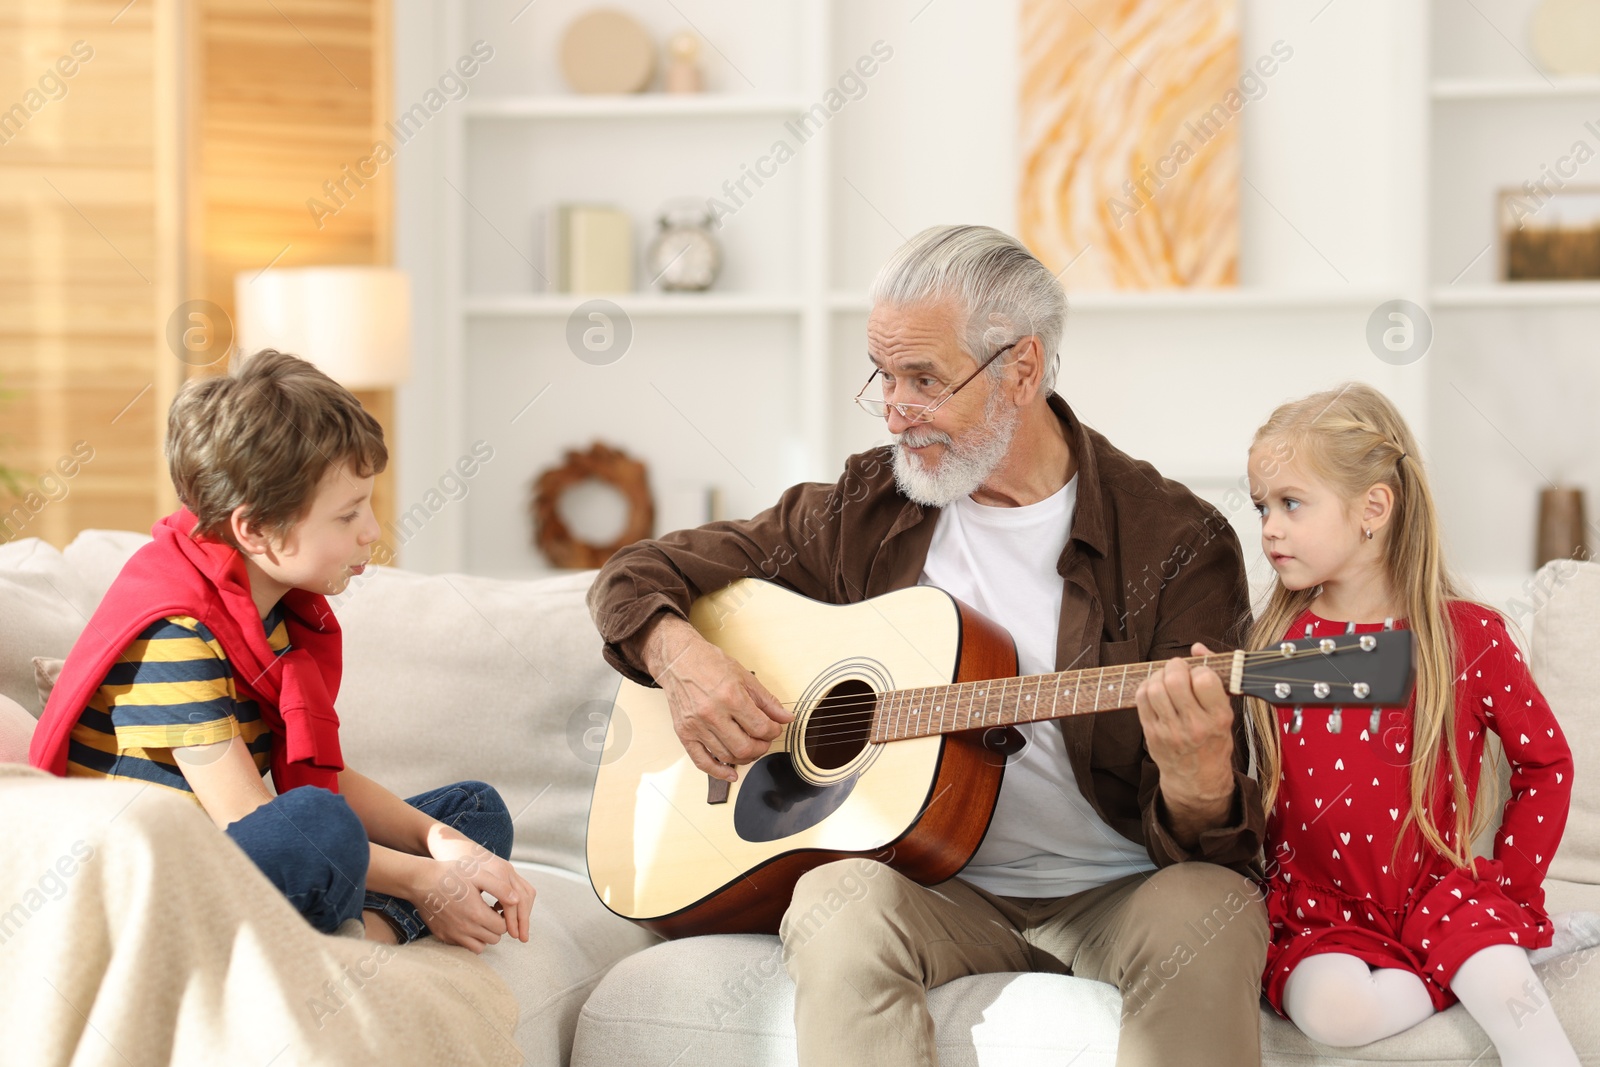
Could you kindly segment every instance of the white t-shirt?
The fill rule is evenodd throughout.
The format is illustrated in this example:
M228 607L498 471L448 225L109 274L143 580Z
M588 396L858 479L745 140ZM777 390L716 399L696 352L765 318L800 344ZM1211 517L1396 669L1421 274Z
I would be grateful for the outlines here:
M1018 726L1028 746L1009 761L989 831L960 877L989 892L1013 897L1058 897L1085 891L1133 873L1155 869L1144 850L1109 827L1082 796L1065 750L1064 736L1055 722L1040 722ZM1054 672L1063 583L1056 566L1068 539L1076 503L1077 477L1047 499L1021 507L989 507L963 497L941 511L919 583L942 588L1004 627L1016 643L1020 675Z

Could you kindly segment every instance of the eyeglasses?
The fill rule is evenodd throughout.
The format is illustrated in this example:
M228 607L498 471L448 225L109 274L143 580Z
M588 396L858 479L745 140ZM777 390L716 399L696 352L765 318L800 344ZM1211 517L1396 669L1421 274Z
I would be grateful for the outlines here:
M930 403L902 403L864 397L874 379L882 373L882 369L875 369L869 376L866 383L854 398L854 403L874 418L886 418L891 408L913 425L930 421L936 412L957 393L975 379L1000 356L1020 343L1020 339L1002 347L981 363L971 374Z

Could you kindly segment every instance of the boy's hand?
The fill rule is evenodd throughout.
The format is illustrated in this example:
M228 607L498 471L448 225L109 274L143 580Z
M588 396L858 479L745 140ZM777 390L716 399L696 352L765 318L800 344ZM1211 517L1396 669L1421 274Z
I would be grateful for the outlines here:
M507 933L526 944L529 936L528 920L536 890L510 864L454 830L440 826L428 839L433 862L426 865L425 881L417 898L423 902L417 910L435 936L447 943L460 945L478 953ZM487 892L496 902L492 907L480 895Z

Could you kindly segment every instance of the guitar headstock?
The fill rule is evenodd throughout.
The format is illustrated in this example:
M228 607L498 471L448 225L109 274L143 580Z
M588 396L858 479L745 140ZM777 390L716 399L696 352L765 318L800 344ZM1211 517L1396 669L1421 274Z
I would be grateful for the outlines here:
M1414 680L1413 635L1409 630L1388 630L1379 633L1347 634L1331 637L1310 637L1282 642L1277 648L1246 653L1237 693L1259 698L1278 706L1295 706L1296 712L1292 732L1299 732L1301 707L1332 706L1329 731L1339 733L1341 711L1346 707L1372 707L1403 705L1409 700Z

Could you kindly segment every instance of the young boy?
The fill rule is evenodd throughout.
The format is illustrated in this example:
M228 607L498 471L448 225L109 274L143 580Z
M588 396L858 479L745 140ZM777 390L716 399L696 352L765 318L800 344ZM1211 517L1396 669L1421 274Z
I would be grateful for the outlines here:
M166 456L182 508L153 527L155 540L131 557L72 650L34 735L29 761L58 775L135 781L190 794L315 927L400 944L428 934L479 953L506 933L525 942L534 890L507 861L512 838L511 819L497 791L482 782L461 782L404 801L343 763L334 708L342 670L341 631L326 601L364 569L380 531L369 504L374 480L388 462L381 429L350 393L305 361L271 349L236 362L228 375L189 382L169 410ZM263 782L270 768L276 795Z

